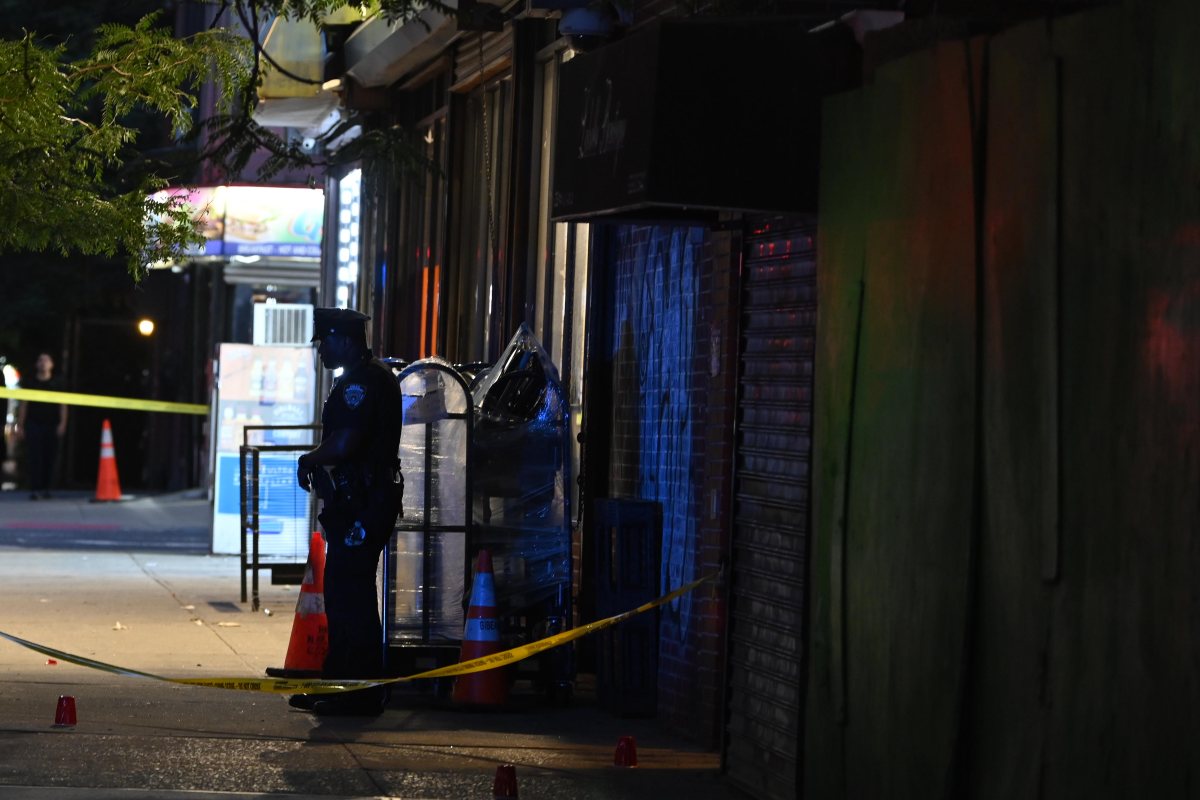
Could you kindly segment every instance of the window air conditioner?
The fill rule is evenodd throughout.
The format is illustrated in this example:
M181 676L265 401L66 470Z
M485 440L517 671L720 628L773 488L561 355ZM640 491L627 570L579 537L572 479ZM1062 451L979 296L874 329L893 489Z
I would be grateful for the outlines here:
M253 310L253 344L258 345L289 344L306 344L310 341L312 333L313 305L306 304L255 303Z

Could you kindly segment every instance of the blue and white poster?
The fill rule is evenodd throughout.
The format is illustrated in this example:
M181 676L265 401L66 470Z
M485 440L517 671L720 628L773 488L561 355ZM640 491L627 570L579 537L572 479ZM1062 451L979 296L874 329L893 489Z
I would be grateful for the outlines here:
M215 436L213 546L214 554L239 554L242 546L240 449L243 444L288 446L293 449L260 452L257 485L251 484L258 501L259 560L276 560L282 563L305 563L313 524L310 519L310 495L297 487L295 460L315 442L316 432L310 429L288 430L277 426L312 426L315 420L317 374L314 349L308 345L269 345L221 344L216 371L216 417L212 423ZM247 539L247 552L253 546Z

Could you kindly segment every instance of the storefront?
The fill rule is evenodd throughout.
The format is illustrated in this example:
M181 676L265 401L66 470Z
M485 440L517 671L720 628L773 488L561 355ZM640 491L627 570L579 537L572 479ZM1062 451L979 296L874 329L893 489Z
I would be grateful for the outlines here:
M595 232L588 379L591 386L584 441L596 443L584 459L591 499L653 501L661 507L660 593L724 567L727 580L720 595L686 597L666 608L658 623L657 714L669 726L722 747L726 770L733 781L762 797L794 797L800 759L804 650L808 425L792 406L811 389L811 329L805 355L792 345L803 339L791 293L795 263L808 266L805 286L813 283L819 101L822 94L857 80L857 47L844 29L817 35L776 23L738 24L708 20L662 20L602 49L576 57L562 68L552 214L559 220L589 220ZM802 317L815 316L815 295L808 293ZM795 81L763 80L763 76L792 75ZM789 414L796 430L779 426Z
M578 620L594 620L603 588L590 547L597 500L650 502L662 510L652 590L656 595L725 566L725 587L681 599L663 610L648 635L649 711L667 726L724 750L732 779L772 797L794 786L800 743L805 587L795 573L803 568L806 526L790 519L807 508L802 429L797 464L774 458L772 442L741 435L807 391L781 372L747 366L798 358L797 376L806 372L800 353L770 353L770 345L789 338L791 306L778 292L774 262L754 255L806 241L793 255L811 266L820 97L857 81L859 50L845 29L812 36L802 26L673 20L653 22L591 52L576 53L548 20L522 18L487 32L458 29L444 17L399 26L367 21L346 40L342 98L378 126L400 126L433 168L395 177L363 163L359 284L348 300L373 316L376 342L386 354L410 360L436 354L454 363L494 360L518 324L527 322L559 368L569 401L579 469L583 526L574 532ZM777 688L792 695L788 724L741 734ZM765 588L785 593L786 618L767 626L752 616ZM778 491L797 498L771 525L759 524L754 509ZM768 765L784 776L765 788L754 782L765 752L786 754ZM788 221L765 234L762 222L770 212ZM583 643L580 666L593 669L589 646ZM762 652L775 659L769 672L759 670Z
M311 309L317 302L326 211L325 192L319 189L232 185L168 191L185 196L206 240L177 263L153 265L185 273L196 301L190 309L194 346L190 358L197 373L210 376L205 398L212 406L203 447L196 447L204 459L202 470L214 500L213 550L220 554L240 551L238 451L246 425L300 425L312 423L318 388L313 356L308 343L311 333ZM307 552L307 531L296 529L276 551L302 562Z

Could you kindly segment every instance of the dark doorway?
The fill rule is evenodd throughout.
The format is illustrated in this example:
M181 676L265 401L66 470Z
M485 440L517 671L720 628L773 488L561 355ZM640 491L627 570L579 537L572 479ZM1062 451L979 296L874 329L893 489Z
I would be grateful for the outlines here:
M71 323L71 357L67 369L67 390L79 393L130 398L149 399L154 397L156 337L139 334L135 317L115 318L77 317ZM140 411L72 406L66 441L64 485L75 488L87 488L95 485L99 461L99 446L103 421L107 418L111 423L118 470L123 489L145 487L144 469L149 445L149 413Z

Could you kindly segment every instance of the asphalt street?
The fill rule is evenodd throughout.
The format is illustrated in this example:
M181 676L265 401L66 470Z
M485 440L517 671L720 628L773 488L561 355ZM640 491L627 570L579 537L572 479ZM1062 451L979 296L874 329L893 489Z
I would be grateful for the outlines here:
M143 552L170 552L184 554L204 555L211 551L210 503L200 490L155 496L131 494L119 502L91 502L92 492L57 492L48 500L30 500L27 493L19 491L0 492L0 546L47 549L117 550Z
M514 764L521 799L677 798L724 800L743 797L721 780L718 754L664 732L654 720L619 718L596 705L583 675L570 705L556 708L517 683L510 704L500 709L469 710L452 707L425 687L402 683L383 715L376 718L321 718L289 707L283 695L194 687L78 666L0 639L0 798L7 800L209 800L339 798L490 798L498 765ZM208 501L195 493L136 498L113 504L90 503L84 492L34 502L18 492L0 493L0 631L75 655L162 677L262 677L267 667L282 666L294 618L298 587L263 583L261 612L240 601L239 558L208 554ZM631 735L637 743L637 768L612 766L617 741ZM61 696L75 698L76 725L54 725Z

